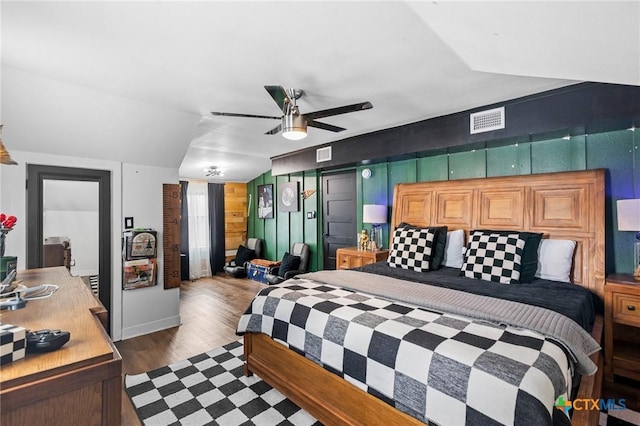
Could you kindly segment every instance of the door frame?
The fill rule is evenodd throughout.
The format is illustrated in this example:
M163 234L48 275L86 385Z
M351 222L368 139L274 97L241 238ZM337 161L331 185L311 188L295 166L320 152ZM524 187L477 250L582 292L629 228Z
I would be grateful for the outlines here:
M27 224L28 222L27 233L26 265L27 269L41 268L43 264L43 243L44 239L43 230L44 226L43 213L43 181L47 179L56 180L81 181L97 182L99 204L98 208L99 220L98 230L99 246L99 257L98 262L100 282L98 297L109 314L111 310L111 290L112 284L111 275L112 271L111 258L112 245L111 240L111 171L46 165L27 164Z

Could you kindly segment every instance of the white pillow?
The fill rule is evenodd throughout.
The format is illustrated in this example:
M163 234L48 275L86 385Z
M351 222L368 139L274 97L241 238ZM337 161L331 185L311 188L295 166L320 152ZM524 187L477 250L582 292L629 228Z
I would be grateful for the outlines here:
M447 236L445 250L444 258L442 262L442 266L458 268L461 268L463 264L463 254L465 246L464 237L464 230L460 229L460 230L451 231L447 232Z
M538 249L538 266L535 276L539 278L556 281L567 282L571 282L570 276L573 258L576 242L571 240L551 239L542 239Z

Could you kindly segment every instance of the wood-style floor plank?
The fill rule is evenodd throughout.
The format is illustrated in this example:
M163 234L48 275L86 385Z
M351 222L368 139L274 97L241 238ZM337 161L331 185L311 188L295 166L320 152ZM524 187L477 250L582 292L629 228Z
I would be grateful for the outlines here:
M138 374L176 362L221 346L239 338L235 333L238 321L257 292L266 285L246 279L231 278L224 275L216 275L215 277L182 282L180 293L180 326L121 341L115 344L122 356L124 374ZM122 425L141 425L130 400L123 388L122 403Z

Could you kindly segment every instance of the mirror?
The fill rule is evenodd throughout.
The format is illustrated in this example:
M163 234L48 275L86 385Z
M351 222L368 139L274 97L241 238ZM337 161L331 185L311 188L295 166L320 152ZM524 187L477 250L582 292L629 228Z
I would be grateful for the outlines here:
M68 268L72 275L84 277L97 276L99 271L99 240L98 236L99 224L99 191L98 182L43 179L43 267L64 266Z

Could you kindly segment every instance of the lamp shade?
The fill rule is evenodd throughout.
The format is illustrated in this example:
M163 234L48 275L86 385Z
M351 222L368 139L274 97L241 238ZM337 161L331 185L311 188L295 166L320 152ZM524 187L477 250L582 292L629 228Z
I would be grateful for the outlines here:
M378 224L382 224L387 222L387 206L385 205L365 204L367 205L363 205L363 223Z
M618 230L623 231L634 231L636 232L640 231L640 199L628 199L626 200L618 200L617 203Z

